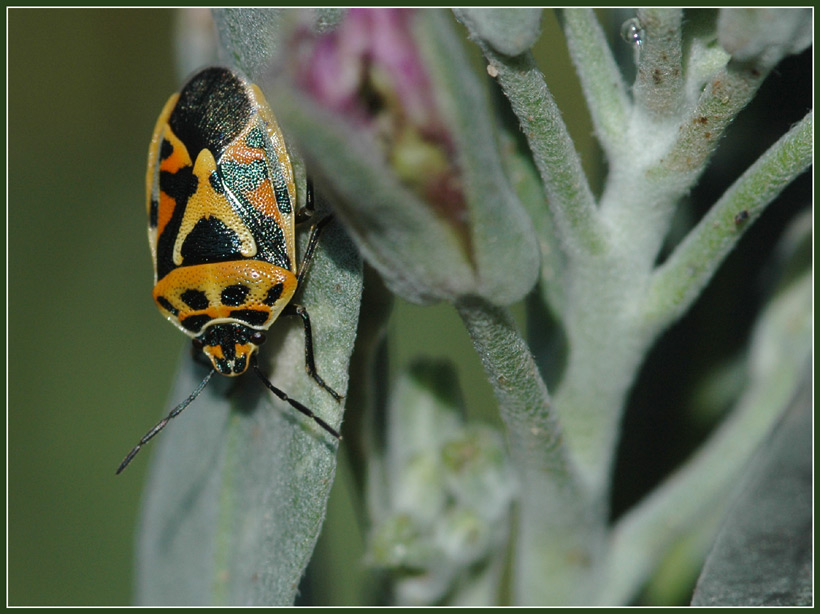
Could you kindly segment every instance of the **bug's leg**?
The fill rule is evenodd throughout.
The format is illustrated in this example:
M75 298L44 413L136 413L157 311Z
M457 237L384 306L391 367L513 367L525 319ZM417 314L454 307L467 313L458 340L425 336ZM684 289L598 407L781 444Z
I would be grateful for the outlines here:
M305 334L305 348L306 370L309 375L337 401L341 401L342 397L331 388L318 374L315 366L312 336L312 328L307 310L301 305L289 303L283 311L283 315L300 317L303 323ZM321 233L325 226L333 220L333 215L328 215L317 222L311 229L305 254L298 273L297 288L301 287L309 270ZM313 192L312 183L308 178L307 204L305 208L310 210L311 215L313 212Z
M295 220L297 225L303 223L311 218L315 212L315 205L313 184L311 177L306 177L306 202L304 207L296 211L296 216Z
M300 267L297 280L297 288L301 286L308 271L317 245L322 231L326 225L330 223L333 219L333 215L328 215L316 223L311 229L305 254Z
M313 379L333 397L339 403L343 397L333 390L319 375L316 368L314 358L312 334L312 329L309 316L305 307L299 304L289 303L282 312L282 315L291 316L298 316L302 321L304 329L305 339L305 367L309 376Z
M116 474L120 474L133 459L143 446L161 431L168 423L172 419L178 415L195 400L205 387L216 371L212 368L207 375L193 392L181 403L174 408L169 414L142 437L139 442L128 454L117 469Z
M342 439L341 435L321 418L315 415L314 412L299 402L291 398L283 391L274 386L262 372L258 366L255 353L251 359L251 366L254 372L265 385L268 388L279 398L289 404L298 411L309 417L325 430L337 439Z

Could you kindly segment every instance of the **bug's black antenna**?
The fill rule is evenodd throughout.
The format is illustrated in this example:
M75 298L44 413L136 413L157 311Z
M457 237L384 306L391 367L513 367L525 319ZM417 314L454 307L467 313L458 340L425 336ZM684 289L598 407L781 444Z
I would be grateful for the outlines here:
M314 412L299 402L291 398L284 392L272 384L262 372L258 366L256 358L256 353L251 357L251 367L260 380L278 397L282 400L290 404L293 408L307 416L314 421L326 431L332 435L338 440L342 439L341 435L321 418L315 415Z
M116 474L120 474L133 459L143 446L162 430L168 423L172 419L178 415L198 397L216 371L212 368L202 381L192 393L182 402L178 405L162 420L143 436L139 442L128 454L117 469Z

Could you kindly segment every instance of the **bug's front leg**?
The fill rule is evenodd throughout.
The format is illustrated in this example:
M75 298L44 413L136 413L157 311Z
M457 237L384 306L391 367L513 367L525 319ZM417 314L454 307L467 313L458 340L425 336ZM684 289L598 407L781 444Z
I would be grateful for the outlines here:
M301 224L311 219L315 212L315 204L313 184L311 177L306 177L306 202L304 207L296 211L295 218L296 224Z

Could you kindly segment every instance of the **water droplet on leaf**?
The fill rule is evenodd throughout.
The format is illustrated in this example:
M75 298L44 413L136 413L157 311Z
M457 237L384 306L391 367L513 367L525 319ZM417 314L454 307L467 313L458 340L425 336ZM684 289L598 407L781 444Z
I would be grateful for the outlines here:
M645 32L638 18L634 17L624 22L621 28L621 36L625 41L637 49L642 45L645 39Z

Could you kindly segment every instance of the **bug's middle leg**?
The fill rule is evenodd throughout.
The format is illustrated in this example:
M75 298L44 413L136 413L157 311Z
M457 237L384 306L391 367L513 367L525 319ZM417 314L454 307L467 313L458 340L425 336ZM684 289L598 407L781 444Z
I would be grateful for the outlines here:
M307 373L337 401L341 401L342 397L327 384L324 381L318 373L315 365L314 356L312 334L312 329L309 316L305 306L293 303L289 303L283 311L281 315L292 316L298 316L301 320L303 324L305 336L305 364Z

